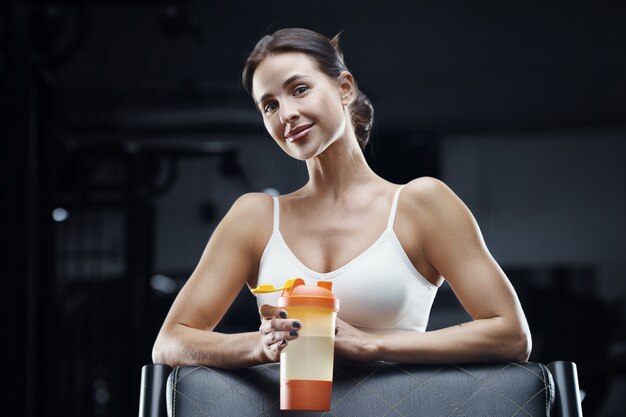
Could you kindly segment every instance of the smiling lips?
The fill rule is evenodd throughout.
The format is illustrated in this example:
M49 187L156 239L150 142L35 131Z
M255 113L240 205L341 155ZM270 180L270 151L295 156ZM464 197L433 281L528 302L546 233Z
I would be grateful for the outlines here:
M302 125L294 128L289 131L285 137L289 142L292 142L305 136L309 131L312 128L313 124L305 124L307 125Z

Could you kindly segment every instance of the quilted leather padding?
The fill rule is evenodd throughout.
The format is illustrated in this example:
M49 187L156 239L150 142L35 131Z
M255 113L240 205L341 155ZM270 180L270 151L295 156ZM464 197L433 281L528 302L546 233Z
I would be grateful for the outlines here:
M484 417L529 417L550 416L554 398L554 387L551 375L544 365L537 363L515 363L448 365L409 365L378 362L371 363L339 362L335 364L331 412L288 412L279 410L279 364L268 364L244 369L227 370L193 366L175 368L169 377L167 387L167 407L169 417L276 416L331 416L344 417L365 416Z

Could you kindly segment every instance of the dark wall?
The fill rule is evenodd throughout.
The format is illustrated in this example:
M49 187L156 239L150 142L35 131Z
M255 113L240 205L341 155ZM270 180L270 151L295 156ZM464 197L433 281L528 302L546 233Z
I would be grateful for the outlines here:
M624 52L626 7L616 1L507 3L495 2L316 2L300 6L290 2L179 2L51 1L1 3L0 7L0 181L1 187L0 276L6 285L2 301L2 324L13 343L3 343L3 353L19 368L8 415L43 416L125 416L137 413L140 365L150 362L150 348L173 298L194 267L214 227L237 197L246 191L289 192L307 182L306 167L284 156L268 137L239 80L247 54L262 35L282 27L306 26L331 36L343 30L341 41L348 65L376 108L372 148L366 151L369 163L384 177L399 184L424 174L444 179L475 213L490 249L517 288L532 326L535 345L533 360L573 359L581 365L581 384L587 391L585 415L610 416L623 408L626 299L625 213L626 59ZM254 299L244 290L220 325L222 332L257 328ZM431 329L468 319L444 285L433 309Z

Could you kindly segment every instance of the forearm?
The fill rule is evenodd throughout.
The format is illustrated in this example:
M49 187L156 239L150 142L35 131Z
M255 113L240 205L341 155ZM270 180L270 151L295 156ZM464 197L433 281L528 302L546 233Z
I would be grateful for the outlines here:
M201 330L178 324L167 331L163 330L159 335L153 349L153 362L158 363L164 363L170 366L197 365L202 365L219 368L241 368L260 364L268 361L261 347L259 332L227 334Z
M512 326L501 318L492 318L477 320L438 330L423 333L403 331L374 336L376 341L371 345L375 351L371 353L374 359L393 362L416 363L453 363L495 361L526 361L530 352L531 341L527 329Z

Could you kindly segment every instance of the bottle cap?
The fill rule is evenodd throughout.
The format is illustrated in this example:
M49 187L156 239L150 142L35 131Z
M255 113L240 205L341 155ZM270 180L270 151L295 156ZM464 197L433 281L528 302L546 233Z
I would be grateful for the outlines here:
M295 278L297 279L288 281L291 285L285 287L281 296L278 301L278 307L294 307L299 306L328 308L338 312L339 308L339 301L332 291L332 282L328 281L320 281L315 285L306 285L302 278Z
M255 294L260 293L268 293L280 291L282 290L291 288L296 280L297 279L291 279L287 281L286 282L284 286L279 288L275 288L272 284L261 284L256 288L252 289L251 292Z

